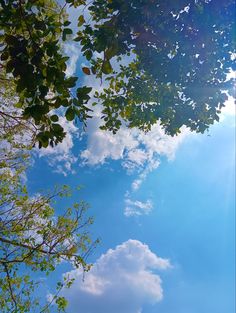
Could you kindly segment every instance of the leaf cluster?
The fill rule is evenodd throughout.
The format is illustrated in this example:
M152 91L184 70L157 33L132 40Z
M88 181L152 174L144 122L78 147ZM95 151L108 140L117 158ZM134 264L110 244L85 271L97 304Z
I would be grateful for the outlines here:
M63 140L65 133L63 128L58 121L58 115L51 112L61 108L69 121L78 120L85 125L87 119L91 117L91 110L88 106L90 88L83 86L76 90L77 77L67 77L65 73L68 59L62 53L62 43L74 35L65 12L66 6L81 7L81 13L78 17L78 29L73 40L79 43L87 64L81 71L86 75L94 75L98 78L108 80L108 87L103 87L101 92L96 92L96 103L102 104L104 124L101 128L116 132L123 122L129 127L135 127L148 131L158 120L167 134L174 135L180 132L182 126L187 126L191 131L204 132L210 125L219 120L219 115L229 95L233 95L234 80L226 77L235 67L234 56L235 50L235 5L233 0L212 1L204 0L179 0L170 2L162 0L96 0L89 2L82 0L66 0L63 8L55 1L38 0L34 1L12 0L8 1L0 0L0 24L2 31L0 38L1 48L1 64L14 81L19 99L17 106L23 109L23 118L32 119L38 127L37 138L40 147L52 146Z
M61 46L63 41L67 40L73 33L69 27L70 23L67 18L64 9L59 6L56 1L46 1L42 0L30 1L13 0L9 1L2 0L0 3L0 26L2 31L0 36L1 52L1 66L6 72L6 77L12 79L16 86L16 93L18 96L18 101L15 106L22 109L22 119L32 119L38 130L36 138L39 144L39 148L46 147L50 144L52 146L62 141L65 136L64 128L58 122L58 115L50 113L59 108L66 108L66 118L70 121L77 118L84 124L88 116L88 109L85 105L89 99L88 93L79 98L73 91L77 81L77 77L66 77L66 71L68 58L63 55ZM75 0L74 5L79 4Z
M196 1L179 0L170 2L166 1L142 0L133 1L113 0L94 0L88 8L93 21L84 25L83 29L79 31L77 39L81 44L85 57L89 60L92 54L91 67L99 77L105 74L110 86L96 96L104 107L103 113L104 123L103 129L117 131L123 119L128 127L137 127L147 131L159 120L166 133L172 135L179 133L182 126L187 126L190 130L203 133L210 125L219 120L219 115L223 106L229 95L233 95L234 85L234 79L228 79L227 75L235 68L233 53L235 53L235 4L233 0L213 1L200 0ZM103 59L94 57L96 52L104 55ZM116 62L120 63L119 71L114 66Z

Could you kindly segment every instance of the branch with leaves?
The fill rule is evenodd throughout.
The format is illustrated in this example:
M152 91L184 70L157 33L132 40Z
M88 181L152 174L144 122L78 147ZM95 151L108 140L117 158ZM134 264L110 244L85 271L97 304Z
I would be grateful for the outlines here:
M63 260L72 264L76 268L81 267L84 271L88 271L91 265L86 263L87 257L98 242L91 242L88 231L88 227L93 223L92 219L86 217L87 205L83 202L74 204L72 208L68 208L64 210L63 214L56 213L52 206L55 197L60 197L68 196L70 190L65 186L60 190L56 190L53 194L47 195L37 195L33 197L29 197L25 186L21 187L20 175L21 171L17 170L14 174L4 168L0 175L0 192L2 196L0 203L0 287L2 297L0 303L1 312L28 312L32 307L32 301L29 301L30 296L33 296L33 289L37 283L30 276L34 277L34 272L42 271L47 275L54 270ZM22 290L28 290L26 295ZM34 304L38 303L34 298ZM28 274L24 273L26 268Z
M195 1L180 0L170 3L163 0L116 1L104 0L85 1L81 0L67 0L60 6L55 0L45 1L40 0L30 1L12 0L8 1L0 0L0 26L2 30L0 37L1 51L1 66L7 73L6 79L13 78L19 99L16 106L21 108L24 119L32 119L38 129L36 139L40 147L54 146L65 138L65 131L58 121L58 114L51 113L60 108L68 121L77 121L86 127L86 120L92 117L89 103L91 88L85 86L75 77L66 77L66 71L68 58L63 54L63 44L68 38L80 42L80 48L87 64L82 69L83 73L108 81L108 87L102 87L102 91L96 94L96 102L103 106L103 129L116 133L122 124L128 127L136 127L147 132L158 120L167 134L174 135L180 132L182 126L187 126L190 130L202 133L218 120L222 108L229 95L233 95L234 80L226 77L235 67L235 15L234 0L212 1L201 0ZM68 7L80 8L77 32L70 28L70 20L66 13Z
M30 153L35 141L35 131L34 124L29 120L24 119L20 116L21 108L13 108L17 100L14 95L14 87L12 91L9 83L8 88L1 84L1 90L4 95L1 99L0 110L0 202L0 312L26 313L35 308L36 312L49 312L50 306L46 301L39 301L34 293L40 284L37 278L37 273L41 271L41 276L56 270L62 261L72 265L76 268L80 267L85 272L89 270L91 265L87 263L87 258L99 241L91 242L89 229L94 220L86 215L88 206L85 202L75 203L69 208L59 208L54 200L70 196L71 190L66 186L41 194L29 195L24 178L25 172L30 163ZM53 301L57 304L59 310L64 310L67 301L59 295L59 290L72 284L68 281L62 281Z

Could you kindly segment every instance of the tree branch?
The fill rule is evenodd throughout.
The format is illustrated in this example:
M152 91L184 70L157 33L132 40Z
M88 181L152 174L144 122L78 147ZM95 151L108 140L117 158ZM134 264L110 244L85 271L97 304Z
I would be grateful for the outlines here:
M7 281L11 297L15 307L15 311L17 312L17 306L18 308L17 304L14 294L13 289L12 291L11 279L8 268L7 264L3 264L4 266L5 271L7 276Z

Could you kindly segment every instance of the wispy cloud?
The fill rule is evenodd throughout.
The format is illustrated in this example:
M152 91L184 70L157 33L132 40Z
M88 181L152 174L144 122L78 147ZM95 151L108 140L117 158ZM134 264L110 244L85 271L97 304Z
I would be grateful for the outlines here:
M128 198L126 198L125 201L125 206L124 215L128 217L133 216L147 215L152 211L153 207L151 200L148 200L144 202L136 200L134 201Z
M157 270L165 270L171 267L170 261L159 257L150 250L148 246L139 241L131 239L115 247L115 249L110 249L97 260L90 272L86 273L84 283L82 280L82 274L80 270L74 270L65 274L71 278L76 278L72 288L62 291L69 301L69 312L73 313L77 313L79 307L81 313L102 313L106 312L119 313L136 313L141 312L142 308L145 304L154 304L162 300L163 296L162 282L159 276L154 272Z

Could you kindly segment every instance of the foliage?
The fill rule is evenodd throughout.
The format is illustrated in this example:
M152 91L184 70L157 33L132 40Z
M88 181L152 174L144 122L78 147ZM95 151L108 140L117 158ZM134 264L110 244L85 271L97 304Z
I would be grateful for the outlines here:
M68 6L81 7L78 19L78 31L74 39L80 43L82 52L90 65L81 69L85 75L105 76L109 86L100 93L96 92L97 102L102 103L104 124L102 128L116 132L124 121L127 126L148 130L159 120L167 133L173 135L179 133L182 124L194 131L204 132L210 125L219 120L220 111L233 88L233 79L227 81L227 75L234 67L233 53L235 52L234 39L234 19L235 9L233 0L212 1L206 0L190 0L167 1L159 0L96 0L89 2L82 0L66 0L62 7L55 1L36 0L32 1L12 0L8 1L0 0L0 23L2 31L0 38L1 48L1 65L13 77L19 99L16 106L22 108L24 119L32 119L38 127L37 138L40 147L46 147L62 141L65 135L64 130L58 122L58 114L51 114L52 110L65 107L64 111L66 118L70 121L77 119L86 125L91 110L87 104L90 98L89 94L92 89L86 86L75 89L77 78L65 76L67 59L62 53L62 42L74 35L65 11Z
M235 66L233 54L235 50L235 4L233 0L214 1L206 0L183 0L173 1L151 0L111 0L94 0L88 9L93 22L84 23L84 28L77 33L77 39L83 47L84 55L89 61L92 54L91 69L99 76L106 73L109 86L96 96L103 106L104 129L108 129L116 132L124 119L129 127L137 127L148 131L159 119L167 134L174 135L180 132L180 128L184 125L195 131L203 133L210 125L219 120L219 115L224 104L228 97L227 93L233 95L234 79L227 80L227 75ZM96 58L95 52L99 53L104 57ZM117 61L120 65L118 71L112 68L117 69Z
M85 271L90 270L90 265L86 263L86 259L92 248L96 245L97 241L92 243L89 236L88 228L94 221L86 215L87 204L83 202L77 203L69 208L55 210L55 199L70 196L71 191L67 186L42 194L29 195L25 181L25 171L30 162L30 151L35 139L35 128L29 120L23 121L18 117L18 113L13 106L16 100L13 96L15 91L11 89L12 85L8 82L8 90L2 85L0 98L1 102L0 108L6 113L0 115L0 196L0 286L0 312L26 313L35 308L38 312L48 312L52 301L56 303L59 311L64 311L67 301L58 294L62 288L70 287L72 280L65 279L57 284L57 290L51 302L44 305L35 296L35 291L38 287L37 275L40 271L42 276L56 270L58 265L63 261L69 262L76 268L80 267Z
M32 309L34 305L39 305L38 299L35 299L33 292L38 283L33 280L34 272L42 271L47 275L51 272L55 270L62 260L69 261L77 268L82 266L86 272L90 267L85 261L91 247L91 243L87 233L81 229L91 224L93 220L85 218L86 205L84 203L74 204L73 208L68 208L59 216L54 216L54 210L51 205L52 199L56 196L65 196L68 191L64 189L57 191L53 194L30 198L25 187L18 186L19 182L16 176L5 172L1 185L1 193L3 197L0 203L1 211L1 221L0 242L1 246L0 265L0 273L1 299L0 304L1 312L28 312ZM62 299L56 295L55 301L62 309ZM63 284L59 285L60 289L71 282L65 280Z
M62 141L65 135L63 128L58 122L58 116L49 112L63 106L66 108L66 116L69 121L76 117L83 122L88 118L89 109L85 105L89 98L88 94L91 89L87 89L82 92L80 87L77 91L80 93L79 99L72 90L76 83L78 77L66 77L66 62L69 58L62 55L61 48L61 41L65 41L73 32L68 26L70 22L66 20L66 16L63 7L58 6L57 1L41 0L32 1L12 0L8 1L0 0L0 23L1 33L0 37L1 51L1 66L15 82L18 99L16 107L23 109L22 115L24 119L33 119L35 124L40 126L36 136L39 143L39 147L47 147L49 143L52 146Z

